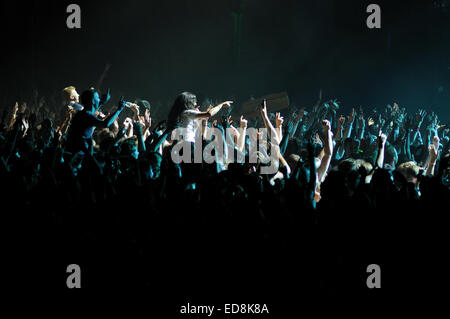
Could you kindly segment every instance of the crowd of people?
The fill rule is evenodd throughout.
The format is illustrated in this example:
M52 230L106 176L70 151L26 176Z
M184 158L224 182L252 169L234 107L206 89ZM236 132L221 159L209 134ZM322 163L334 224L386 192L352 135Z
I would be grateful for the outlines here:
M110 107L110 90L103 95L91 88L80 95L73 86L63 89L63 108L50 112L45 100L37 98L35 103L16 103L13 109L4 109L0 129L0 169L5 221L21 225L12 240L21 248L12 252L27 260L46 260L42 280L51 287L65 288L65 267L71 263L79 263L82 269L88 269L83 281L84 287L156 287L188 294L192 286L201 286L204 292L222 287L239 287L239 293L254 291L276 294L286 286L307 288L314 294L338 294L366 290L367 265L375 263L387 268L390 286L405 284L407 278L392 278L417 257L434 266L440 255L436 250L443 241L444 214L449 206L449 122L431 110L407 108L394 103L380 108L353 108L346 115L338 100L322 101L322 94L315 106L298 108L291 106L280 113L270 113L270 106L263 100L258 116L246 119L230 101L212 105L197 105L196 95L185 91L177 96L169 112L154 109L149 101L138 99L130 103L118 98L118 105ZM172 135L179 127L187 131L183 139L193 151L197 147L196 138L200 136L202 149L213 143L213 130L221 132L227 147L226 152L218 152L213 163L175 163L172 156L178 142ZM269 165L267 159L276 152L276 172L262 175L260 168ZM256 128L256 137L245 133L251 128ZM233 161L237 154L245 159L241 162ZM432 235L424 235L424 229L433 229ZM268 137L264 142L262 128L266 130ZM163 119L152 114L168 114ZM262 140L257 148L251 146Z

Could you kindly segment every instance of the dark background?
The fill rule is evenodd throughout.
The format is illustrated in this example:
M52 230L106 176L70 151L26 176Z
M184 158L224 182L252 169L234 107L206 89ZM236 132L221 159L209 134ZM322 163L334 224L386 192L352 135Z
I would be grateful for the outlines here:
M421 1L279 0L243 0L243 18L240 62L233 61L233 22L231 13L239 8L240 0L90 1L75 1L80 5L82 28L69 30L66 25L66 7L74 1L34 0L30 1L1 1L1 34L3 54L0 91L2 107L12 106L15 101L29 99L35 87L43 95L60 94L61 88L74 84L80 91L94 85L107 63L112 65L102 88L111 87L114 101L122 93L127 98L141 97L167 104L181 91L189 90L202 97L207 96L217 99L234 99L239 102L266 94L287 91L293 102L300 106L309 106L316 101L319 89L323 88L325 98L338 97L346 109L361 105L368 107L382 106L395 101L410 108L425 107L437 110L445 122L449 119L448 103L450 95L450 1ZM366 28L366 6L373 2L380 4L382 12L382 27L379 31Z

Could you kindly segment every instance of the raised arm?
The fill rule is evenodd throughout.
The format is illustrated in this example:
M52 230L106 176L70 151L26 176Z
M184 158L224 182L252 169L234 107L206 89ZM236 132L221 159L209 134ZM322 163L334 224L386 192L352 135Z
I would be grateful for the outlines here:
M301 122L304 115L304 108L303 108L299 110L296 119L294 120L294 124L292 130L289 135L290 138L294 137L298 128L299 123Z
M343 136L342 131L345 122L345 118L344 116L340 116L337 122L337 128L336 135L332 138L336 141L337 141L341 140Z
M363 140L365 131L365 120L363 115L361 114L359 117L358 122L359 126L358 124L359 129L358 138L360 141Z
M245 120L241 114L240 121L240 134L239 136L237 148L240 150L238 151L244 152L245 150L245 139L248 121L246 119Z
M277 131L275 129L270 121L268 117L267 111L267 107L266 100L263 100L262 105L261 112L261 116L265 124L265 126L272 141L274 143L277 145L281 144L280 143L280 140L279 140Z
M107 128L113 124L125 107L126 106L126 102L122 99L124 98L122 97L119 102L119 104L117 110L112 114L104 120L98 120L98 121L95 126L102 128Z
M438 136L434 136L433 141L428 147L429 153L428 166L426 171L426 175L434 175L434 170L435 166L439 153L439 141L440 141Z
M344 133L344 139L346 139L350 137L351 135L353 125L355 118L355 109L353 108L351 113L350 114L347 118L347 125L346 129Z
M421 109L420 108L416 114L415 119L414 134L412 139L411 144L414 144L416 140L420 135L420 129L424 119L426 115L426 111Z
M210 108L208 111L204 112L200 112L194 117L197 119L209 119L209 118L214 116L215 115L225 106L225 107L229 107L233 102L234 101L227 101L223 102L214 107Z
M329 167L331 161L331 157L333 152L333 143L332 138L331 125L329 121L327 120L323 120L322 122L322 126L323 132L325 136L324 141L324 146L323 148L324 154L323 158L322 156L321 164L317 171L318 176L318 180L320 183L323 182L326 173Z
M284 121L283 116L282 118L279 112L276 113L275 121L276 125L276 129L278 136L278 140L281 141L283 136L282 135L282 125Z
M378 151L377 155L376 164L378 168L383 168L384 164L384 155L386 139L387 139L386 135L380 132L380 133L377 140L378 142Z
M143 128L142 124L138 121L135 121L133 124L133 130L137 138L138 144L138 150L140 154L141 154L145 153L146 149L145 143L144 140Z

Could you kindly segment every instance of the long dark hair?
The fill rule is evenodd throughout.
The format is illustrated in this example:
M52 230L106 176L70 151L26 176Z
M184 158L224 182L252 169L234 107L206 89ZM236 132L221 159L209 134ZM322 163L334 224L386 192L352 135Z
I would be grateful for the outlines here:
M175 100L169 113L168 118L168 127L172 128L176 128L179 123L179 117L185 110L194 109L197 104L197 99L195 94L188 92L184 92L179 94Z

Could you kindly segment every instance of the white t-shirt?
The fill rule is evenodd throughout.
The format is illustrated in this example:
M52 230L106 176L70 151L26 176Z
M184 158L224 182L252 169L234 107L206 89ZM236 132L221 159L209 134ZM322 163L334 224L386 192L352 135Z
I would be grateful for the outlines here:
M182 133L186 136L184 136L183 140L186 141L194 143L195 142L195 138L196 132L199 126L198 120L196 119L196 115L200 113L200 111L194 110L184 110L180 116L179 121L179 128L184 129L186 131Z

